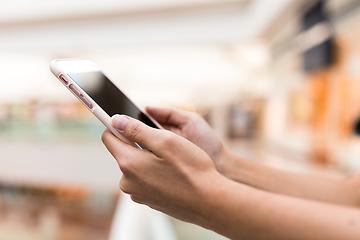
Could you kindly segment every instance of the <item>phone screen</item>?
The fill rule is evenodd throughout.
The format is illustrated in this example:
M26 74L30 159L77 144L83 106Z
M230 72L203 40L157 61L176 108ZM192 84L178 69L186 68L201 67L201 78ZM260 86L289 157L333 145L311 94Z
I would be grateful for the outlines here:
M71 73L67 75L75 82L110 116L117 114L126 115L139 120L151 127L158 128L146 115L142 112L100 71L96 71L92 72L87 72Z

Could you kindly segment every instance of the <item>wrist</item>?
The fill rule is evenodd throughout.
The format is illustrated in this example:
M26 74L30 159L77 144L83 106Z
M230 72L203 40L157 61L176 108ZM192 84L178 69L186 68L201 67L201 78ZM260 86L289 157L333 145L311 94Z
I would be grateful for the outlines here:
M237 163L235 157L233 154L223 147L220 153L214 161L217 171L227 178L232 178L229 176L233 176L234 175L234 171L236 171L238 166L235 165L239 165Z
M215 159L218 161L215 163L217 171L220 173L227 178L228 178L241 183L247 183L247 178L251 176L252 172L254 171L252 162L235 155L229 151L227 149L223 148L222 152L218 159Z
M225 175L226 172L229 164L229 160L230 152L223 146L222 145L220 150L219 150L217 155L212 157L212 159L216 168L217 171L223 175Z

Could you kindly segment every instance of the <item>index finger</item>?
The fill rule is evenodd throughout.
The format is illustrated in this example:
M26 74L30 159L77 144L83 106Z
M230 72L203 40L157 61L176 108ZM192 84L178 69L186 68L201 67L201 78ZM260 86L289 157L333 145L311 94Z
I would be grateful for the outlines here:
M168 108L162 108L146 106L146 112L150 115L157 121L161 124L167 125L171 125L175 126L180 127L186 123L188 119L188 114L185 112L176 109Z

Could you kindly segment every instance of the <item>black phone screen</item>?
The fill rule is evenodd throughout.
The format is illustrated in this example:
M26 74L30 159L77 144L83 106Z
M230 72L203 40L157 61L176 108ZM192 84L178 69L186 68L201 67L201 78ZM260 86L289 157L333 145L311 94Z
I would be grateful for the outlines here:
M93 72L88 72L72 73L67 75L75 82L110 116L117 114L126 115L139 120L151 127L158 128L146 115L142 112L100 71Z

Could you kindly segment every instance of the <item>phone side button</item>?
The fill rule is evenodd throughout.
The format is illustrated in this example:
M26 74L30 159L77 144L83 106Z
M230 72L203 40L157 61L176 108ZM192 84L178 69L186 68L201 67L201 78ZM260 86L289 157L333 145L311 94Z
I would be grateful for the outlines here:
M68 85L69 82L68 81L64 76L62 73L59 77L60 81L61 79L65 85Z
M87 99L86 99L85 95L84 97L82 93L80 96L80 97L83 102L89 109L93 109L93 104Z
M81 92L72 84L70 84L69 87L72 92L80 98L80 96Z
M72 92L79 97L84 104L90 109L94 108L93 107L93 104L87 99L86 98L73 84L70 84L69 87Z

